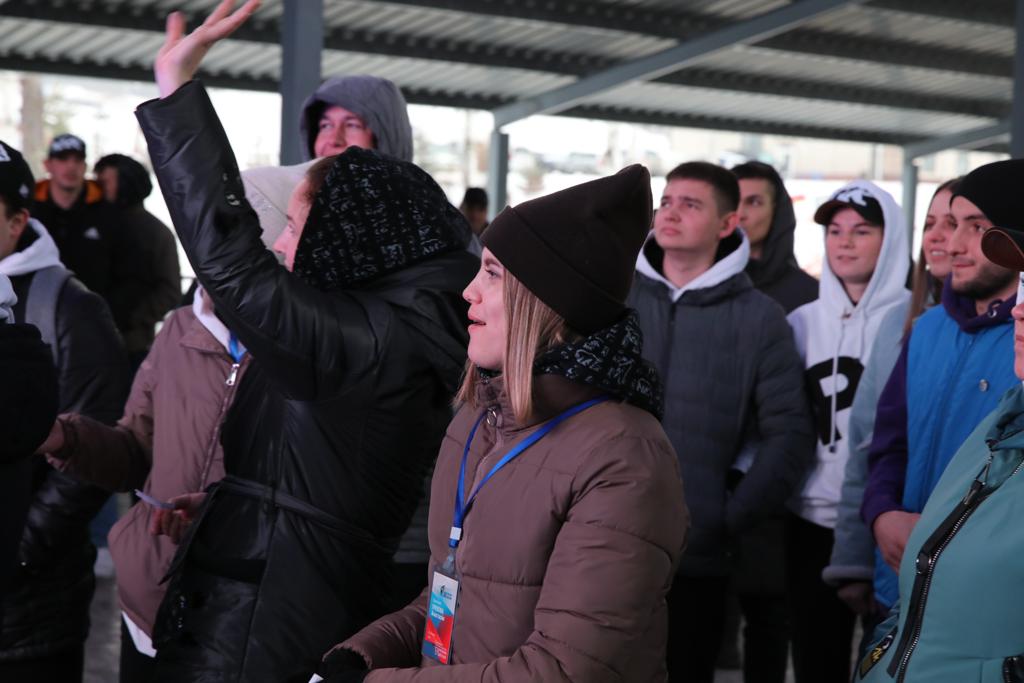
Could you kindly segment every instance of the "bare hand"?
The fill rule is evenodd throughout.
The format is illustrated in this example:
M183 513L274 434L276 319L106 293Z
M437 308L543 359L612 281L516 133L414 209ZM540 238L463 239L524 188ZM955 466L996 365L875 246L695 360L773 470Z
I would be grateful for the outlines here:
M49 434L45 440L36 450L36 454L50 454L55 453L61 450L65 443L65 437L63 427L60 420L56 420L52 426Z
M868 581L856 581L840 587L837 591L837 596L858 616L872 615L879 611L879 607L874 598L874 591L873 584Z
M874 522L872 530L884 560L888 566L898 573L900 563L908 539L921 514L898 511L889 511L878 516Z
M165 98L174 92L182 85L193 78L204 56L215 43L227 37L243 24L260 5L260 0L247 0L241 8L233 12L235 0L223 0L199 27L185 36L185 16L179 12L174 12L167 16L165 42L158 53L154 65L154 73L161 99Z
M152 536L166 535L176 544L180 542L191 523L197 516L207 494L201 492L185 494L172 498L169 502L174 506L174 510L166 510L158 508L153 508L150 520L149 531Z

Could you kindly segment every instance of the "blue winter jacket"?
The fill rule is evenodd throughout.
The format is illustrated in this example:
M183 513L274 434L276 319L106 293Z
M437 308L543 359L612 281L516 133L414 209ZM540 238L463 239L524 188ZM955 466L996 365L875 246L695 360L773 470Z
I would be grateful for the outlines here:
M995 408L1001 396L1018 381L1013 373L1013 325L1009 314L1016 298L997 303L985 314L977 315L974 300L955 294L947 279L941 307L932 308L918 319L879 401L874 439L869 457L870 471L863 511L869 528L880 513L896 509L920 513L954 453L983 418ZM875 598L888 609L899 597L897 577L876 551L875 574Z

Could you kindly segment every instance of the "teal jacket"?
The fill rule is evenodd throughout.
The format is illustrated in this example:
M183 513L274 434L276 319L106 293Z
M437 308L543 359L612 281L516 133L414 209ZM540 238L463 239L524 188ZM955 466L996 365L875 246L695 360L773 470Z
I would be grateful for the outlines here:
M1024 388L1019 384L1005 393L996 410L983 420L955 454L928 501L906 547L899 573L901 603L875 632L875 641L857 670L855 681L917 683L1024 683L1024 471Z

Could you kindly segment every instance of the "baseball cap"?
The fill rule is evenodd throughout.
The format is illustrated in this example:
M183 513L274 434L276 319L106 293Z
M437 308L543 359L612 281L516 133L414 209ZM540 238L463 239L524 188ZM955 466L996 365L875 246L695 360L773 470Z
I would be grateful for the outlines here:
M4 142L0 140L0 195L8 210L19 210L30 206L35 182L31 171L20 152Z
M852 187L844 186L835 192L829 200L819 206L814 215L815 222L824 226L828 225L837 211L844 208L852 208L865 220L875 225L884 226L885 222L883 210L877 199L873 197L867 189L861 186Z
M60 157L69 154L75 154L79 155L84 159L86 155L86 143L80 138L71 134L62 134L55 137L51 142L48 152L48 158Z

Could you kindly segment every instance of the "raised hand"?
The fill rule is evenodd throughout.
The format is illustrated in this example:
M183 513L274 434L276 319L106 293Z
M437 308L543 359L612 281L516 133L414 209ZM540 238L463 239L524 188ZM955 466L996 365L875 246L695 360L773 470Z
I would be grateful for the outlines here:
M173 12L167 17L165 41L158 53L154 65L154 73L161 99L167 97L185 83L193 78L204 56L215 43L227 37L243 24L260 5L260 0L248 0L238 9L233 11L235 0L223 0L201 25L185 36L185 18L181 12Z

